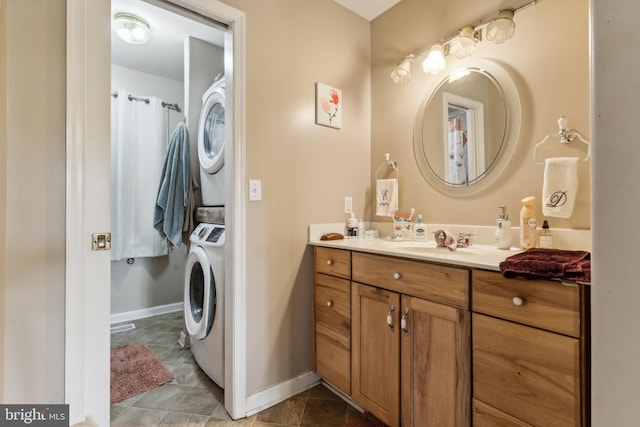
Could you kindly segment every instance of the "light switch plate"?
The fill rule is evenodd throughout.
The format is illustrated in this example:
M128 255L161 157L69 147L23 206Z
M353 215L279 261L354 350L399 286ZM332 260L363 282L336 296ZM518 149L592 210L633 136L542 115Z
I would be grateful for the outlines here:
M352 200L352 196L345 196L344 201L344 212L345 214L349 214L351 213L353 208L352 205L353 201Z
M261 180L250 179L249 182L249 200L252 201L261 201Z

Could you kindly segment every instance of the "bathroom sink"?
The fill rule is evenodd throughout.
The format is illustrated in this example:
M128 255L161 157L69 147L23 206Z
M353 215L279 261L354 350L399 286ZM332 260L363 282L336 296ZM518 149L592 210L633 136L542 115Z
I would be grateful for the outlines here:
M442 256L469 255L474 255L480 253L472 247L462 248L458 248L454 251L451 251L447 248L436 247L433 241L422 242L410 241L385 241L380 242L380 246L391 250L425 254Z

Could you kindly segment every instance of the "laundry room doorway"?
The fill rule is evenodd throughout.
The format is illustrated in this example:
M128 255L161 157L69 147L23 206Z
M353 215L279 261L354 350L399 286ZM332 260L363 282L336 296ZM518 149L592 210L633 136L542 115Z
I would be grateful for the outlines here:
M174 253L155 257L124 254L118 261L110 261L112 282L108 289L103 289L100 281L96 281L95 289L87 290L83 287L92 271L87 261L103 262L105 258L93 259L76 237L94 225L100 232L105 230L104 224L97 224L83 197L82 188L100 188L104 177L85 173L97 165L70 161L68 168L68 224L74 224L73 217L79 218L77 230L67 230L68 254L66 336L65 350L66 384L66 400L72 409L70 419L75 422L87 419L104 420L109 395L108 378L103 378L105 356L94 354L94 349L108 349L103 333L92 333L114 319L123 320L127 316L148 315L159 307L174 309L182 305L186 251L176 247L170 250ZM221 2L208 0L112 0L132 12L134 6L155 8L175 15L183 20L192 20L195 26L213 25L220 34L221 68L227 80L227 125L229 142L225 155L227 181L226 190L226 222L227 236L225 268L226 272L225 287L244 293L244 242L234 236L244 234L244 207L242 187L234 184L240 181L244 167L242 159L244 124L235 117L243 118L244 58L239 52L244 52L244 13ZM68 151L71 156L81 152L89 153L85 137L92 125L98 125L98 112L104 110L102 102L87 102L91 93L102 93L100 78L92 86L75 82L89 81L96 71L84 66L96 52L91 46L104 47L104 40L90 34L96 17L107 17L101 5L68 0L68 97L68 127L80 131L68 137ZM203 68L201 50L196 54L183 56L193 61L191 68L182 63L180 67L187 76L183 83L182 96L176 96L179 85L155 85L165 90L173 86L173 92L155 92L152 82L157 76L161 66L150 64L152 69L144 71L111 62L112 85L122 86L124 82L137 81L138 86L111 90L113 99L126 93L127 102L149 104L145 99L157 98L164 109L165 120L158 131L166 142L180 122L197 129L200 105L190 103L202 96L202 89L197 97L189 93L188 85L197 86L198 77L188 73L190 69ZM245 393L244 332L236 319L244 319L244 302L229 291L226 298L225 331L225 361L225 407L233 418L245 416ZM141 301L139 306L122 306L105 318L104 309L95 309L111 298L111 307L117 309L122 301L131 304L135 297L118 295L124 289L114 289L114 280L145 282L145 274L153 279L149 289L125 289L139 295L146 294L148 301ZM202 36L196 34L184 40L183 49L208 49ZM159 291L157 278L166 274L173 285L179 283L179 290ZM190 148L194 177L198 175L197 151L195 137ZM176 31L176 24L156 26ZM104 207L108 200L103 200L98 205ZM101 395L105 399L95 404ZM157 187L151 190L154 198ZM114 269L114 262L122 264ZM90 402L84 396L92 396Z

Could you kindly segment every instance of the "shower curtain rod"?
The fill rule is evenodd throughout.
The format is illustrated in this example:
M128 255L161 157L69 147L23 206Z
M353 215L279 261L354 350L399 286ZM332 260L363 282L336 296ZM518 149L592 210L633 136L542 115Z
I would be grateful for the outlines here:
M162 101L162 107L167 108L173 110L177 112L181 112L181 108L180 108L178 103L173 103L173 104ZM147 105L151 101L147 98L137 97L132 95L128 95L129 102L130 101L141 101L146 103ZM111 96L117 98L118 96L118 92L111 92Z

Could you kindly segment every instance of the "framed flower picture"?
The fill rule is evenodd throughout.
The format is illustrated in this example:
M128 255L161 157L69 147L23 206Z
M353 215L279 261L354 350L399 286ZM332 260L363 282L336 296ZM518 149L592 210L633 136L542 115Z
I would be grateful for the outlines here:
M316 117L315 122L316 124L330 127L340 129L342 125L342 95L341 90L329 86L317 81L315 86L316 92Z

